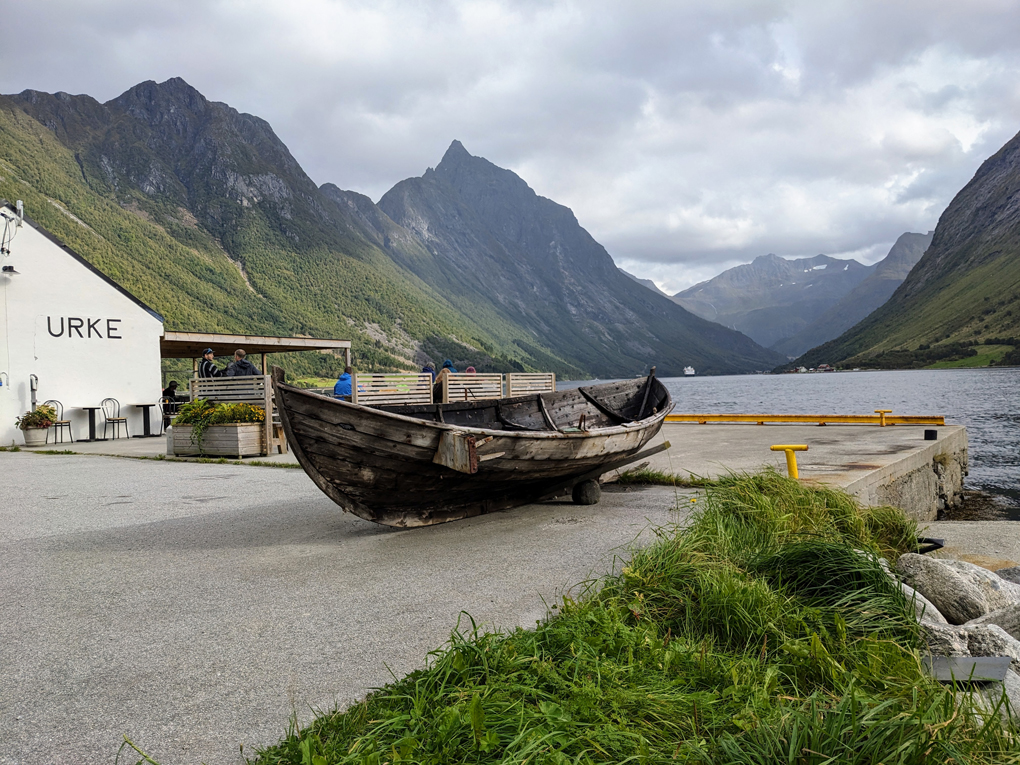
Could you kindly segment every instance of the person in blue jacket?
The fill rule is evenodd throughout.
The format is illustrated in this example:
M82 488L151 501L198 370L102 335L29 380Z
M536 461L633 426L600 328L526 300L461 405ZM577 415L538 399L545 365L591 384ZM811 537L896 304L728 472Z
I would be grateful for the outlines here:
M352 401L352 370L349 366L344 369L343 373L339 378L334 387L334 397L340 399L347 401Z

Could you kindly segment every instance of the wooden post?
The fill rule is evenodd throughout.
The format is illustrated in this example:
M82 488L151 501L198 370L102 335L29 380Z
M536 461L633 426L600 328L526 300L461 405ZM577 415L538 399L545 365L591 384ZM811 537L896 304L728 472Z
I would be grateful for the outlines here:
M199 362L197 358L193 358L193 378L196 379L198 378L198 374Z
M263 375L268 375L269 371L267 365L267 354L262 352L261 357L261 367Z
M272 452L273 444L273 425L272 378L268 375L264 375L264 407L265 411L264 430L264 455L269 456Z
M344 353L345 367L351 366L351 348L349 347L343 349Z
M351 391L352 403L358 403L357 373L352 370L351 375ZM345 349L345 352L350 350L349 349Z

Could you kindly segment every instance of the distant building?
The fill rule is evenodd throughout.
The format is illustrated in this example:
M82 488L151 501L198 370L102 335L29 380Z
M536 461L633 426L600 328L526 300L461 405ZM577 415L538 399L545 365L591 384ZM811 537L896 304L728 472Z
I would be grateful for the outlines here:
M37 379L36 399L39 404L51 398L61 401L75 439L88 438L88 415L81 407L98 406L107 396L118 399L132 435L143 433L142 410L133 405L156 403L161 395L160 338L163 333L163 317L27 217L21 220L14 206L0 199L0 232L3 236L0 258L0 386L0 444L23 443L14 419L32 407L32 376ZM154 428L159 418L153 413Z

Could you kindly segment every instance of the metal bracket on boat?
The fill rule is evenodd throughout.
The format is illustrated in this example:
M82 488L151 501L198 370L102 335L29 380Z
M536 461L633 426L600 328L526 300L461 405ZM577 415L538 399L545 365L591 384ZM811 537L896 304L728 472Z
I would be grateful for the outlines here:
M473 474L478 471L479 459L476 448L492 440L492 436L477 440L475 437L459 431L444 431L441 435L437 450L433 458L433 463L442 465L462 473Z

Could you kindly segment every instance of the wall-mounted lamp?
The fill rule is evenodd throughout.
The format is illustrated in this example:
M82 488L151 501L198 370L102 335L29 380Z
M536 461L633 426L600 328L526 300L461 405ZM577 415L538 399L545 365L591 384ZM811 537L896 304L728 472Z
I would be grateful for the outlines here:
M17 274L21 272L17 272L13 265L4 265L2 268L2 273L7 274Z

